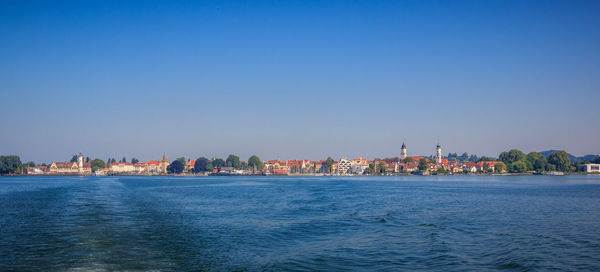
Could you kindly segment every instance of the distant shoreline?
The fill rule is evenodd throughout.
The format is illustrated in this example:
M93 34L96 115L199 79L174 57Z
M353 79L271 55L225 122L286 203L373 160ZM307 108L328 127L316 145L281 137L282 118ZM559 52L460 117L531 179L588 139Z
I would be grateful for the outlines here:
M218 175L174 174L152 175L137 175L133 174L129 175L125 174L101 175L36 175L22 174L0 175L0 177L382 177L405 176L441 176L445 177L452 176L575 176L579 175L592 176L600 176L600 173L570 172L572 173L564 173L560 175L552 174L515 173L481 173L459 174L439 174L433 175L411 174L379 175L317 175L309 174L287 175L269 175L267 176L259 174L253 175Z

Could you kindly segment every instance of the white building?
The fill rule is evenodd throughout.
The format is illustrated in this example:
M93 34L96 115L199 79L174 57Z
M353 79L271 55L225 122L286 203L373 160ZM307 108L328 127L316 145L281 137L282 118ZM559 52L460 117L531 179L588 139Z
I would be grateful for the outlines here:
M82 154L79 154L77 158L78 164L78 170L79 174L83 174L83 161L84 159Z
M588 164L581 165L580 167L583 172L590 173L600 173L600 164L586 163Z
M37 167L28 167L27 170L27 174L32 175L39 175L44 174L44 171L41 169Z
M338 174L347 174L349 169L351 168L351 161L348 160L344 158L340 159L340 160L338 164L337 171Z
M350 172L354 174L362 175L367 168L369 167L368 163L365 162L361 160L352 160L351 163Z
M112 173L131 173L135 172L136 168L135 167L132 163L124 162L118 162L116 163L112 163L109 168L109 171Z
M440 144L438 143L436 148L435 159L435 160L437 164L441 164L442 160L442 152Z

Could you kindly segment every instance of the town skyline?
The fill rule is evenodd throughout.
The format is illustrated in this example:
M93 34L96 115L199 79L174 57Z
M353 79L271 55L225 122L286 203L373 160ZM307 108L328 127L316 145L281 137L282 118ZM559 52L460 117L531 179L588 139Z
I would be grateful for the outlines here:
M33 162L22 163L19 156L0 156L0 174L17 175L76 175L80 176L93 175L99 176L110 175L227 175L373 175L405 175L414 174L418 175L502 174L537 174L564 175L564 173L596 173L600 171L600 155L594 155L575 157L563 150L555 150L525 153L515 148L501 153L498 158L454 153L444 157L441 145L437 143L434 156L417 156L408 154L407 147L403 142L399 156L383 158L344 158L334 159L330 157L318 160L294 159L295 160L268 159L262 160L254 154L245 161L235 154L228 155L225 159L200 157L194 159L179 157L171 161L163 154L162 159L145 161L132 157L129 162L125 156L118 160L114 158L101 159L87 157L80 153L74 156L68 161L54 161L48 164L37 164Z
M456 152L448 151L439 143L434 146L430 154L422 153L413 153L403 141L401 146L395 154L387 155L380 155L368 156L359 154L357 155L327 155L315 158L309 157L301 157L297 156L283 157L280 156L274 157L263 156L258 153L253 153L246 155L232 152L214 155L200 154L185 155L167 152L163 152L158 156L146 157L126 154L101 156L82 152L69 153L63 159L37 160L32 160L19 154L4 154L7 155L17 155L24 161L30 161L41 164L64 160L78 154L85 154L85 157L93 159L114 159L118 162L121 162L122 158L126 158L126 162L130 162L133 159L140 161L151 161L160 158L171 160L182 157L188 160L194 160L199 157L203 157L211 159L218 158L225 158L230 155L234 155L243 158L248 158L252 156L257 156L262 159L269 160L280 160L284 161L291 160L304 160L315 161L324 160L330 157L335 160L363 158L366 159L384 159L410 157L420 157L433 158L439 155L443 158L447 158L451 154L455 154L459 156L467 153L469 157L474 156L477 158L498 158L502 152L511 149L516 149L524 151L525 153L536 152L544 152L562 150L564 149L525 150L518 148L508 148L495 155L490 155L467 152ZM594 156L600 156L600 153L574 154L566 150L567 153L575 157ZM440 148L440 155L437 148Z

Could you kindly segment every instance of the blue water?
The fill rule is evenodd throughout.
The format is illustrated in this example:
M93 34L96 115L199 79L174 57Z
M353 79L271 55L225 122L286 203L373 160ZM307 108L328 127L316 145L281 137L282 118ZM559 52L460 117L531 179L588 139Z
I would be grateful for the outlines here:
M308 270L429 270L447 271L486 270L573 270L600 271L600 177L572 176L555 177L537 176L459 176L455 177L370 177L366 178L226 177L0 177L0 270L32 271L67 270L143 270L166 271L198 270L215 271L247 270L251 271Z

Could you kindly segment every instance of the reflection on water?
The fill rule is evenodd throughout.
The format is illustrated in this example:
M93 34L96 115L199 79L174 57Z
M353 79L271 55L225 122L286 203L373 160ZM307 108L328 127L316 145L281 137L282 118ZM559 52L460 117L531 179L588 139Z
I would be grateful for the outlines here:
M480 177L370 177L366 178L220 177L179 178L173 177L4 177L0 178L0 270L99 270L155 270L159 271L206 270L454 270L508 269L519 270L600 270L600 178L581 176L549 177Z

